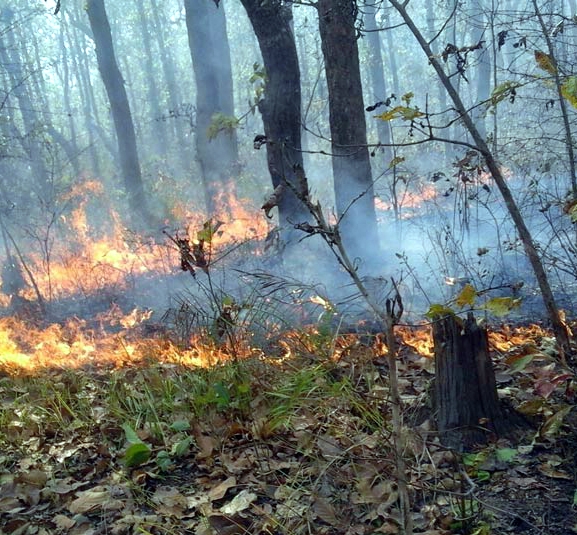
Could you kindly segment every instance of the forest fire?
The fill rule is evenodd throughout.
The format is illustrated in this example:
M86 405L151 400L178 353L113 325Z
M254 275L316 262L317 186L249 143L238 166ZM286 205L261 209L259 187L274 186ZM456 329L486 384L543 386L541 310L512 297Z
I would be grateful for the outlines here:
M436 187L432 184L424 184L419 191L413 191L405 190L396 194L396 201L385 201L379 198L375 198L375 205L376 209L382 212L395 211L401 219L407 219L413 217L417 212L422 213L424 205L427 201L435 200L438 197L439 193Z

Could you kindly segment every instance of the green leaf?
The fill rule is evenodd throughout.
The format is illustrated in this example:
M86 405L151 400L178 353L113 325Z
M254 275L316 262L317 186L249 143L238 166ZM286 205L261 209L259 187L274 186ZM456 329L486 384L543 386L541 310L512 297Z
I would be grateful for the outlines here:
M239 126L240 122L236 117L226 115L222 113L216 113L211 117L211 121L207 131L207 137L210 141L214 139L221 133L232 135Z
M485 309L494 315L499 317L504 316L508 314L514 309L519 307L521 303L521 299L517 298L507 297L497 297L489 299L485 304Z
M401 100L406 103L407 106L409 106L411 101L414 96L414 93L412 92L408 92L401 97Z
M577 108L577 76L571 76L565 80L561 87L561 91L564 98L575 108Z
M432 304L429 309L425 314L425 316L431 319L435 319L446 316L451 316L455 314L454 310L442 304Z
M398 156L394 158L389 162L388 168L391 169L395 167L399 164L405 161L405 157L401 156Z
M210 244L214 236L222 225L225 224L221 221L217 221L213 223L212 219L203 223L203 229L197 232L197 237L198 241L203 241L208 244Z
M166 450L162 450L158 452L155 460L157 465L161 471L165 471L169 470L172 465L173 464L169 454Z
M478 481L481 482L485 482L490 480L491 476L490 472L483 470L479 470L476 475Z
M174 431L179 432L186 431L190 429L190 423L186 420L180 420L174 422L170 425L170 429Z
M213 384L213 389L216 395L216 400L217 404L221 407L227 407L230 403L231 397L229 389L221 382Z
M171 451L174 456L179 457L183 456L189 452L192 441L192 437L188 436L174 444Z
M469 306L473 305L477 297L477 293L473 286L469 284L466 284L458 295L455 299L455 304L460 307Z
M400 118L406 121L412 121L420 117L426 115L417 108L412 108L404 106L395 106L397 107L374 117L386 121L390 121L394 119Z
M126 441L133 444L134 443L138 443L142 442L142 441L131 427L129 424L124 424L123 423L122 428L124 431L126 437Z
M574 493L573 500L573 506L576 506L577 504L577 488Z
M500 448L495 451L495 454L498 461L505 462L511 462L518 454L518 450L513 448Z
M525 369L526 366L532 362L537 355L536 353L531 353L533 354L524 355L516 359L511 363L510 370L513 373L519 372Z
M150 447L146 444L142 442L138 442L131 445L125 452L123 460L124 464L128 467L132 467L139 466L148 461L150 457L151 453Z
M491 105L494 106L506 99L510 97L514 97L516 89L520 87L520 84L516 82L508 80L500 84L494 88L491 94Z

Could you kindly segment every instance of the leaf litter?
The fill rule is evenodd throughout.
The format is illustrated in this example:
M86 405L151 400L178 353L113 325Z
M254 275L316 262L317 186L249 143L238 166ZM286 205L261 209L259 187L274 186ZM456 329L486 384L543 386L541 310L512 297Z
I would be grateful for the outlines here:
M31 534L89 533L218 534L345 534L400 533L394 451L391 444L387 370L380 343L360 344L346 336L334 342L336 358L314 357L314 350L288 360L256 358L226 363L207 370L152 363L140 368L47 371L44 375L0 378L0 388L6 400L0 411L0 525L2 533ZM406 428L405 453L409 471L415 533L438 535L461 533L575 533L575 445L574 376L539 349L539 341L528 340L529 350L516 345L494 352L497 375L503 376L499 395L524 412L536 426L520 444L500 440L464 455L444 449L437 439L429 403L431 359L418 354L409 343L401 347L399 366ZM65 389L66 400L54 394Z

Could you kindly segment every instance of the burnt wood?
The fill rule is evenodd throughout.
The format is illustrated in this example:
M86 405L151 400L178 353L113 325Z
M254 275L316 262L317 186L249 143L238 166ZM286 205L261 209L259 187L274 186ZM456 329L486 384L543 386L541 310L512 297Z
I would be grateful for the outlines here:
M486 329L478 325L473 315L469 314L465 320L453 315L440 318L433 324L433 335L435 351L435 382L434 401L437 417L437 426L443 444L460 451L502 436L515 437L528 423L523 416L501 402L498 397L495 376L489 352L487 333Z

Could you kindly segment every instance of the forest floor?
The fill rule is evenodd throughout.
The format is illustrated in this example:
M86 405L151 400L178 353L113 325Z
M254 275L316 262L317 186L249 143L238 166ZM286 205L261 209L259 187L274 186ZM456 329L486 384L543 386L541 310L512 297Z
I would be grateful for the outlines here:
M380 338L365 339L352 335L326 337L305 329L288 334L275 351L206 368L193 368L155 360L153 350L145 363L121 367L105 365L68 369L44 369L19 375L5 368L0 375L0 533L13 534L260 534L400 534L395 459L391 442L388 372ZM531 419L534 425L518 443L499 438L468 453L451 452L440 444L428 406L434 362L401 339L399 370L405 425L405 455L412 498L414 533L487 535L492 534L577 534L577 417L574 410L574 376L547 354L548 337L526 335L524 342L494 354L500 396Z

